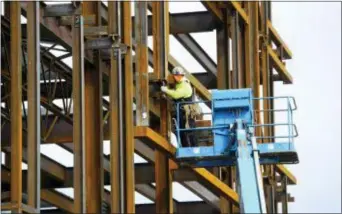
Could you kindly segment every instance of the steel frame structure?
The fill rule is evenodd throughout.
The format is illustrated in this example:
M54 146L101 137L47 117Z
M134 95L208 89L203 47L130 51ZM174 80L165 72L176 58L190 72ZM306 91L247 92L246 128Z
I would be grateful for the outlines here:
M100 1L88 1L57 5L47 5L43 2L7 2L3 4L5 13L1 19L1 150L5 155L5 162L1 167L1 210L34 213L43 207L57 207L58 212L82 212L97 213L104 212L151 213L231 213L239 211L239 198L235 191L234 167L223 167L212 169L184 169L179 167L174 158L175 148L168 142L170 122L167 101L155 98L156 91L150 87L154 80L167 78L168 70L181 64L169 54L169 35L173 35L205 69L206 73L191 73L186 70L186 75L194 87L199 98L210 100L209 89L252 88L255 97L268 97L273 95L273 84L276 80L290 85L293 80L285 65L285 60L291 59L292 54L271 23L271 3L266 1L256 2L219 2L201 1L208 11L177 14L169 13L168 2L136 2L134 8L135 16L131 16L131 3L108 1L108 6ZM288 203L295 201L287 191L287 186L296 184L296 178L282 164L263 168L263 176L268 213L278 213L278 203L282 205L282 212L287 213ZM41 144L56 144L74 154L74 167L68 168L40 153ZM217 46L217 65L189 33L196 32L208 32L216 30ZM172 181L179 182L201 198L204 202L179 202L172 198ZM155 204L134 205L134 190L155 202ZM74 199L68 198L53 189L63 187L74 187ZM272 123L274 119L273 113L257 114L257 122ZM134 151L149 162L145 164L134 164ZM103 140L110 140L110 155L103 154ZM260 135L273 135L274 129L256 129ZM153 50L147 47L147 35L153 36ZM63 60L71 56L73 60L72 68L68 67ZM263 107L272 109L274 103L264 100ZM50 50L64 51L63 55L55 57ZM20 24L21 14L27 18L27 24ZM207 126L211 121L197 121L198 125ZM28 164L28 170L22 170L22 161ZM104 185L111 185L111 191L104 190ZM41 46L40 42L50 43L49 47ZM57 99L63 103L62 108L56 104ZM153 73L148 73L149 64L153 69ZM255 103L258 110L261 103ZM48 209L40 213L50 213ZM146 15L149 9L152 15ZM103 97L109 95L109 101Z

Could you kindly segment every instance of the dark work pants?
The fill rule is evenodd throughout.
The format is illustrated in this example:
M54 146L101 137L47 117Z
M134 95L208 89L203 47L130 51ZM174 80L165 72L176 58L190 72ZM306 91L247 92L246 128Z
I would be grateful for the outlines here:
M180 133L181 143L182 147L191 147L195 146L195 134L192 130L191 132L187 131L181 131ZM186 120L186 113L184 109L182 108L180 108L179 115L179 121L180 129L184 129L185 128ZM189 124L190 128L194 128L195 126L195 122L194 120L189 118ZM177 117L176 118L177 120Z

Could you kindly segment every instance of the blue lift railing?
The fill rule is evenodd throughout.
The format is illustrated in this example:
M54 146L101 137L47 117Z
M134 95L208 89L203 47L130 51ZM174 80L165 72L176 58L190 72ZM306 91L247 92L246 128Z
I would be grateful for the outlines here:
M266 136L259 136L255 135L256 139L275 139L284 138L288 139L288 142L295 142L292 140L298 136L298 130L296 124L293 123L293 111L297 110L297 106L294 97L286 96L281 96L277 97L271 97L251 98L251 101L256 100L260 101L266 99L270 100L274 100L287 99L287 108L281 109L266 109L256 110L254 109L253 113L252 118L254 118L256 112L287 112L287 123L282 123L260 124L255 124L253 119L253 124L248 124L248 127L272 127L287 126L288 130L288 135L284 135L276 136L278 135ZM188 101L180 102L176 103L177 115L177 121L176 125L178 145L181 147L180 140L180 132L199 131L207 130L224 129L228 129L230 126L213 126L203 127L187 128L179 129L180 125L179 123L180 119L179 110L181 106L192 104L209 103L213 104L212 100L207 101ZM208 113L203 113L203 115L212 115L210 120L212 121L214 112L210 112ZM293 105L290 104L292 99ZM220 100L225 100L224 98Z
M287 134L283 135L256 136L254 131L254 137L258 140L270 139L275 142L262 144L258 144L258 148L261 156L271 156L271 149L276 154L282 154L284 157L292 152L292 157L284 158L283 163L298 163L298 158L294 148L294 138L298 136L297 126L293 122L293 111L297 110L297 106L294 97L286 96L281 96L277 97L267 97L255 98L249 97L249 108L253 109L253 102L257 101L262 101L266 99L271 100L286 100L286 107L279 109L263 109L250 111L250 117L253 119L246 125L250 128L259 128L269 127L273 128L284 126L282 127L287 127ZM193 133L207 131L208 131L208 139L198 139L197 143L205 141L209 142L211 137L218 131L226 132L230 130L233 124L228 122L231 121L231 117L227 117L227 122L222 122L223 125L216 125L204 127L184 128L180 128L179 119L180 115L179 110L182 106L196 103L201 104L211 103L211 109L214 109L215 101L231 101L234 99L212 99L214 100L200 101L190 101L178 102L176 105L177 115L176 113L177 118L175 122L178 148L182 148L181 139L181 132ZM273 112L275 115L279 112L287 112L287 121L281 123L259 124L254 123L255 114L262 112ZM195 157L208 158L211 156L212 160L216 156L226 156L236 151L236 145L230 145L230 146L226 154L219 154L215 153L215 142L211 142L214 146L203 147L200 149L207 152L195 156ZM263 164L271 164L275 162L282 162L281 158L272 157L275 160L267 159L259 161ZM215 111L208 113L204 113L204 115L209 115L212 122L215 115ZM236 114L236 118L239 118L239 112L232 110L231 114ZM279 139L286 140L284 143L280 142ZM187 158L191 158L191 153L189 153ZM242 96L241 100L248 98ZM293 161L289 160L293 158Z
M240 211L243 213L266 213L266 205L264 195L260 164L298 163L298 157L293 145L293 138L298 135L296 127L293 123L292 112L297 108L293 97L277 97L253 98L251 89L238 89L236 90L219 90L213 91L212 95L213 99L209 101L183 102L177 103L177 113L176 128L179 147L177 149L176 156L181 166L187 165L193 167L207 167L228 166L235 165L237 168L237 190L240 200ZM211 102L212 112L208 115L211 115L212 126L208 127L179 128L179 110L183 105L187 105L195 103L205 103ZM287 108L283 109L266 109L260 110L266 112L276 112L283 111L287 112L287 123L255 124L253 103L266 99L287 99ZM181 147L181 138L180 136L182 132L194 132L197 131L209 131L213 136L213 146ZM282 136L255 136L255 128L275 127L278 126L288 126L288 135ZM288 142L281 143L277 142L257 144L257 139L267 139L278 139L285 138ZM290 98L294 101L294 107L291 106Z

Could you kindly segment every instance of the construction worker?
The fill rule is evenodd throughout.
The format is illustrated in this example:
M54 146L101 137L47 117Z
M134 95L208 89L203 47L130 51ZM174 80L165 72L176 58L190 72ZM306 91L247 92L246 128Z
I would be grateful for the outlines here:
M183 68L179 67L175 67L172 71L172 74L175 81L175 89L171 89L166 86L161 86L161 91L173 99L175 103L180 102L188 101L192 101L192 99L193 91L189 80L185 78ZM180 105L179 114L179 128L183 129L186 128L186 123L188 123L189 124L189 128L194 126L194 122L191 118L187 118L186 106L185 105ZM191 146L195 146L195 141L193 135L188 132L181 131L180 135L182 148L183 147ZM172 117L177 119L176 111L175 113L174 111Z

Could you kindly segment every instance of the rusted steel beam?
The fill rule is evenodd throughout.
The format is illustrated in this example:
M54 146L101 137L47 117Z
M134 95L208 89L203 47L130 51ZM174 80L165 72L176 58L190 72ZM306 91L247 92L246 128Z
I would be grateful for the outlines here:
M41 196L42 200L54 205L60 209L68 212L71 213L75 212L74 209L74 204L72 200L53 190L42 190L41 192Z
M119 167L119 151L118 120L118 87L117 89L118 81L117 74L118 72L117 67L117 63L122 63L115 60L114 53L115 52L111 51L110 67L109 80L109 97L110 101L109 112L110 110L109 122L110 130L112 130L109 135L110 141L110 161L111 183L111 213L118 213L121 211L120 206L120 180L119 176L120 172ZM108 28L109 34L117 34L118 32L117 26L118 12L118 2L108 2Z
M235 88L233 89L239 88L240 79L241 67L241 63L239 44L241 39L240 35L239 18L240 18L237 12L236 11L232 11L231 20L230 18L231 23L232 33L232 66L233 70L232 77L232 87L230 88Z
M199 180L199 182L216 194L221 195L232 201L234 205L238 205L239 201L238 196L235 191L230 188L211 173L205 169L201 168L191 169L191 171L196 175ZM136 138L139 139L151 147L159 150L163 152L171 158L175 158L174 157L176 151L176 148L170 144L167 140L160 135L149 128L145 127L135 127L134 133ZM179 166L172 160L170 163L174 164L173 168L177 168ZM205 194L204 192L200 194Z
M250 47L252 38L251 37L252 33L251 32L251 24L244 26L245 30L244 28L245 34L244 32L245 50L245 74L246 82L245 80L246 87L251 88L252 77L252 73L251 54L252 48ZM245 2L245 6L247 9L248 17L250 17L250 12L252 8L251 6L251 2Z
M260 76L259 55L259 24L258 7L258 3L256 2L251 2L251 9L250 14L251 24L251 28L250 28L252 36L251 37L251 41L250 45L252 50L251 51L251 57L250 59L251 63L252 81L253 96L256 97L260 97ZM256 110L255 119L254 123L255 122L256 124L260 124L260 112L258 112L260 109L260 103L256 100L253 105L255 110ZM256 128L256 134L257 136L261 136L261 132L260 128Z
M273 27L271 22L268 20L266 26L271 30L270 35L271 41L277 45L277 49L281 52L285 52L284 55L279 58L273 50L271 53L272 47L269 45L267 48L271 58L270 57L271 62L271 66L277 70L279 74L282 79L281 79L284 83L291 84L292 82L292 76L289 74L281 60L286 59L291 59L292 54L287 46L278 34L274 27ZM210 11L217 21L222 23L224 19L223 17L223 13L217 2L213 2L205 0L200 2ZM251 15L246 15L246 11L241 7L241 3L237 2L230 1L230 3L234 9L239 15L238 17L242 18L246 24L250 24L254 19L249 17ZM259 16L259 11L258 9L256 16Z
M268 20L266 8L266 2L261 2L261 18L260 16L261 22L261 36L262 34L261 41L261 65L262 79L263 97L269 97L270 95L270 87L269 71L270 73L269 64L269 58L267 46L269 45L267 20ZM263 113L263 123L266 124L270 124L269 117L272 112L268 111L264 112ZM269 100L264 98L263 103L263 109L265 110L269 109ZM264 132L264 136L270 136L270 127L264 127L263 130ZM269 139L264 139L264 142L269 142Z
M152 2L152 23L154 31L153 32L153 54L154 74L156 79L166 79L168 75L168 66L169 44L169 19L168 2ZM158 150L155 150L155 168L156 190L156 213L173 213L172 192L172 178L168 158L165 154ZM168 110L167 100L162 99L160 102L160 132L163 137L167 139L169 138L170 117Z
M40 168L41 163L40 156L40 143L41 139L40 122L40 27L39 18L40 14L39 7L39 2L28 2L27 19L27 35L32 35L28 37L28 74L27 72L28 88L27 92L28 98L28 153L28 180L27 178L28 186L28 205L35 209L40 209Z
M11 110L10 114L11 120L11 147L12 151L11 156L11 202L17 204L21 203L22 199L22 172L21 174L22 164L21 162L22 158L22 111L21 113L22 89L21 82L22 82L21 51L21 45L22 41L21 36L21 27L17 27L21 25L21 15L20 2L11 2L10 7L10 27L11 33L10 50L11 50L10 54L11 83L11 95L10 102ZM19 205L10 211L17 213L22 211Z
M75 168L74 173L74 211L79 213L82 212L86 212L86 192L85 181L86 177L85 170L85 131L84 90L84 53L83 16L79 14L73 15L74 21L72 28L72 36L73 44L72 48L73 66L72 78L73 94L73 125L74 159L74 164Z
M85 173L86 177L85 181L86 201L86 212L93 213L101 213L103 197L103 187L104 189L103 180L103 129L102 122L103 118L102 87L102 73L100 63L101 57L100 59L99 51L94 50L94 58L93 62L97 65L92 68L89 66L85 67L85 109ZM95 15L95 23L92 25L86 25L83 27L96 26L101 26L101 19L100 15L101 3L100 1L85 1L82 6L82 14L84 17L90 15Z
M175 34L173 35L201 32L209 32L214 30L217 24L216 22L210 13L205 11L198 12L194 12L180 13L170 15L170 34ZM152 15L147 15L147 32L150 37L153 31L152 24ZM71 25L72 21L71 16L60 17L59 23L62 25ZM84 17L85 24L89 24L90 25L95 23L95 15L89 15L86 17ZM107 9L102 5L102 9L101 15L103 20L107 22L108 13ZM132 31L133 37L135 34L135 28L136 27L132 26ZM132 16L132 23L136 22L135 21L136 16Z
M227 9L223 11L223 24L219 29L218 28L216 33L217 43L217 88L220 89L227 89L230 87L229 84L230 61L230 52L229 31L229 23L230 19L229 15L229 11Z
M125 186L126 190L125 201L125 212L130 213L135 213L135 185L134 180L135 176L134 171L134 135L133 128L134 130L133 107L133 88L132 53L132 35L131 31L132 27L131 12L131 2L125 1L122 6L123 10L123 42L128 48L124 60L124 67L123 71L124 77L123 87L124 101L124 105L123 105L125 117L124 119L125 125L124 129L125 131L124 137L125 141Z
M148 62L148 55L147 32L147 2L135 2L135 24L135 33L136 49L135 47L136 57L135 69L136 75L135 87L136 93L136 124L140 126L149 126L149 85Z

